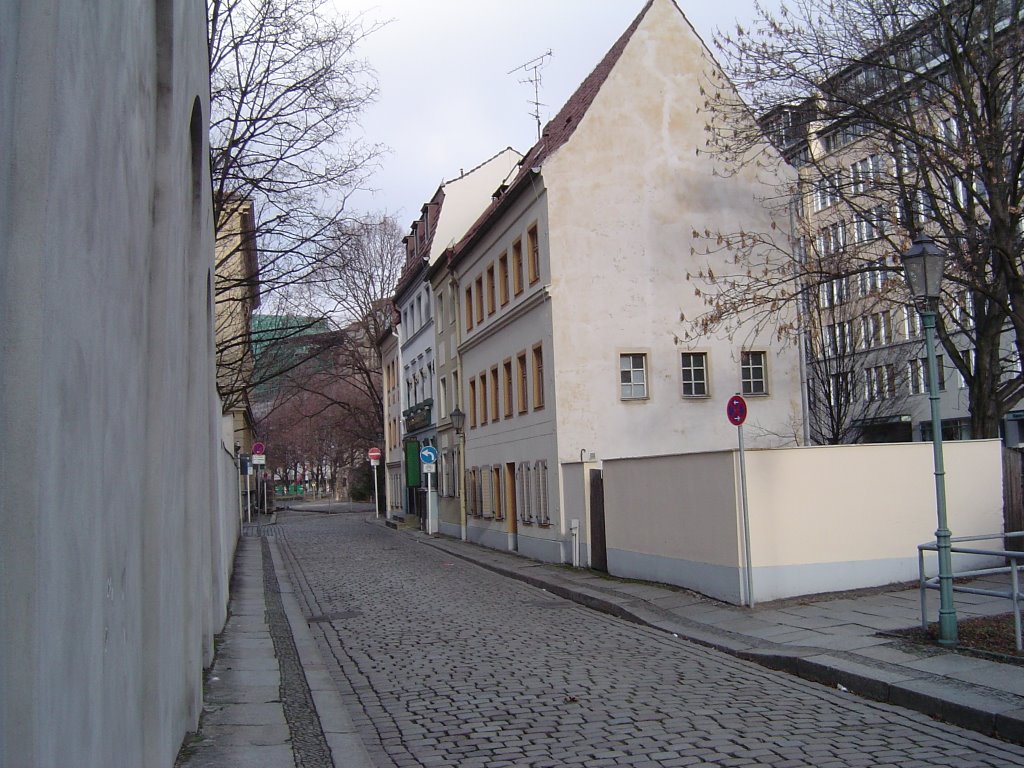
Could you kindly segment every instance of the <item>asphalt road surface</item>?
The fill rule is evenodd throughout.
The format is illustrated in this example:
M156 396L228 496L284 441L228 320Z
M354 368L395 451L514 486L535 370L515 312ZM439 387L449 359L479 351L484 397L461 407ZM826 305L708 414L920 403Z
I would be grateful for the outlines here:
M284 513L276 534L326 660L337 664L331 673L378 768L424 766L499 768L506 766L632 766L643 768L678 766L872 767L893 766L1024 766L1024 749L934 721L922 715L793 678L653 630L610 617L450 557L405 534L384 528L361 514Z

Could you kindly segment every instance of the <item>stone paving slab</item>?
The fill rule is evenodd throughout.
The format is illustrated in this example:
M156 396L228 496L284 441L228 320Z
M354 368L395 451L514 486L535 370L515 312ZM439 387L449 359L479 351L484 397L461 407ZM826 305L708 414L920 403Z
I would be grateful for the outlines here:
M289 744L261 745L246 745L234 743L226 743L208 747L203 746L183 764L191 768L288 768L294 765L293 752Z

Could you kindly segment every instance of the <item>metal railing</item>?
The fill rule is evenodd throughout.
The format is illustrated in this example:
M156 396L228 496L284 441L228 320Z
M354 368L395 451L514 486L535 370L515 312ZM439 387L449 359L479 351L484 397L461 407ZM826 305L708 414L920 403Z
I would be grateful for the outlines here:
M1009 599L1012 604L1014 619L1016 650L1024 650L1024 639L1021 610L1024 605L1024 595L1021 591L1020 572L1024 567L1024 551L1017 551L1001 549L986 549L958 546L959 543L1024 538L1024 530L1010 533L959 537L951 538L951 553L989 556L1009 561L1009 565L968 571L956 572L956 579L979 577L1007 573L1011 576L1009 590L983 588L954 583L952 591L957 592ZM927 629L926 589L939 589L939 576L925 576L925 551L938 551L937 542L929 542L918 546L920 603L921 607L921 627Z

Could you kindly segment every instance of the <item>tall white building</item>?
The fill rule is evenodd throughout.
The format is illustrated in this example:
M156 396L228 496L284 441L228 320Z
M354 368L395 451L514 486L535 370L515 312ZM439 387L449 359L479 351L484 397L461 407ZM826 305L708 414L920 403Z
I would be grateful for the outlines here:
M521 155L510 148L506 148L477 166L440 185L429 202L422 207L420 218L412 224L411 231L404 239L407 251L407 261L394 295L398 338L397 361L393 386L397 391L397 413L389 409L385 416L385 423L396 422L401 427L395 441L401 442L403 467L400 480L403 514L418 518L424 524L428 506L427 482L420 472L419 450L425 445L436 445L436 420L447 416L446 400L437 400L436 364L446 362L447 350L436 350L434 323L434 295L427 277L427 270L449 246L460 239L490 201L492 193L516 167Z
M724 415L728 398L741 391L749 399L748 444L759 447L795 444L800 439L803 414L797 349L749 326L733 336L705 336L685 342L682 317L694 317L706 308L687 278L708 265L727 264L731 254L706 255L693 230L765 231L773 224L759 197L767 188L751 168L728 176L701 150L705 143L704 118L698 114L703 76L717 65L673 0L651 0L545 129L514 175L452 253L449 302L458 312L462 396L466 413L465 482L469 540L548 561L569 561L573 524L586 510L567 507L565 474L610 458L724 450L736 447L736 431ZM759 173L789 173L777 154L765 147L776 167Z

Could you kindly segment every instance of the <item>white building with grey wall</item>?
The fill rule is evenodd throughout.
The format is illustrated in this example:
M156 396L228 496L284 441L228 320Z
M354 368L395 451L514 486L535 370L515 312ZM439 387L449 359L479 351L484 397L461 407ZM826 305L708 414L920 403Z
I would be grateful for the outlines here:
M693 231L770 231L777 223L762 202L764 175L789 173L776 152L765 146L766 167L726 175L713 158L699 151L706 144L700 87L714 60L673 0L651 0L549 124L512 179L455 250L452 267L460 304L462 388L466 412L465 481L470 540L549 561L570 561L574 537L591 540L584 508L566 505L565 471L599 467L603 459L712 451L734 447L737 433L724 414L728 398L739 391L748 397L747 443L760 448L794 444L801 440L803 413L798 350L779 342L774 333L746 326L737 334L685 338L683 320L707 309L687 278L710 263L728 265L730 253L705 255Z
M202 703L203 671L225 619L230 568L239 525L231 447L222 445L214 367L212 210L208 161L209 78L205 4L196 0L133 3L14 0L0 7L0 139L6 149L0 177L0 392L0 430L6 445L0 467L0 627L0 766L171 766L186 732L196 729Z

